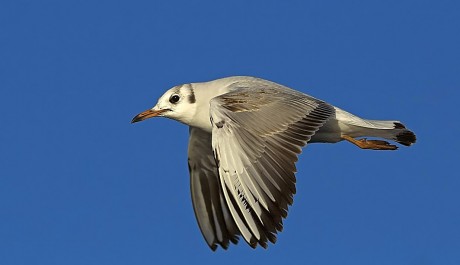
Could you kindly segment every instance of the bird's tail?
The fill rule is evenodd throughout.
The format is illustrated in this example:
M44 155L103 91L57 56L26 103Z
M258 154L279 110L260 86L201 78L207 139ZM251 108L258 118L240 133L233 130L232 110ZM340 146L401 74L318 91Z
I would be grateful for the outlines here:
M363 119L361 124L357 125L357 124L352 125L360 128L356 131L360 131L362 135L361 136L375 137L382 138L395 141L405 146L409 146L416 142L416 136L413 132L408 129L399 121L394 121L372 120L365 120Z
M336 108L336 115L338 120L345 126L345 130L349 136L354 137L371 137L382 138L394 141L406 146L409 146L416 142L416 137L414 133L405 127L400 121L388 120L370 120L361 118L356 116L341 109Z

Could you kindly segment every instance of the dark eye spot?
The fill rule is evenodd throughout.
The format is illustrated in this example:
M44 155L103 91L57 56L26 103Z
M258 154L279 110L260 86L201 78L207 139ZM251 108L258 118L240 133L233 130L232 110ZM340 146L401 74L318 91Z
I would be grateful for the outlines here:
M178 102L180 100L180 96L176 94L174 95L172 95L169 100L170 102L174 104Z

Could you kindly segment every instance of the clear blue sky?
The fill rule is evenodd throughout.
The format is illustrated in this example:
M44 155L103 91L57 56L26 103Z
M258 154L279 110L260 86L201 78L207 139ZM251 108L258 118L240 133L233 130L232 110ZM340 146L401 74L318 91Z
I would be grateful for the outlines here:
M460 198L458 101L460 97L460 5L458 1L110 1L17 1L1 0L0 9L0 265L37 264L55 265L110 264L404 264L460 264ZM211 252L200 234L191 205L186 153L189 128L171 120L158 119L132 125L130 121L134 115L152 106L165 90L177 84L209 80L232 75L251 75L273 80L327 101L363 117L377 119L399 119L418 134L417 145L392 152L363 151L347 143L311 145L305 149L298 164L298 192L278 242L267 249L250 249L243 241L226 251Z

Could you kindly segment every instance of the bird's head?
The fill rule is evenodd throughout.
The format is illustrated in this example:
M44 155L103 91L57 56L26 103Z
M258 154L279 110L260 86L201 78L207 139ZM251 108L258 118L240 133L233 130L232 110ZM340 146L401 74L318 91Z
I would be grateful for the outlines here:
M139 122L152 117L165 117L173 119L181 122L187 124L192 120L195 114L196 108L196 101L194 92L191 84L186 84L184 85L176 86L170 89L163 94L158 100L157 104L152 108L138 114L132 119L131 123Z

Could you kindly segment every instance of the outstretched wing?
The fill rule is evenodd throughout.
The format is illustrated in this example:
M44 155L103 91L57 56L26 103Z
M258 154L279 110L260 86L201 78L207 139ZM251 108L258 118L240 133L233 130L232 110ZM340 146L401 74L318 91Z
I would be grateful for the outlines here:
M220 181L218 175L216 163L213 155L211 143L211 134L200 129L190 127L190 134L188 152L188 160L190 175L192 203L199 226L204 237L211 249L215 250L219 244L226 250L230 241L237 244L239 233L227 207L221 188Z
M210 107L210 112L212 124L212 145L218 166L221 188L230 213L244 238L254 249L258 244L267 248L267 241L276 242L276 232L282 230L282 219L287 216L288 206L292 204L295 191L295 177L297 157L301 149L334 112L334 108L326 103L272 82L258 80L245 83L240 83L228 93L219 96L211 100Z

